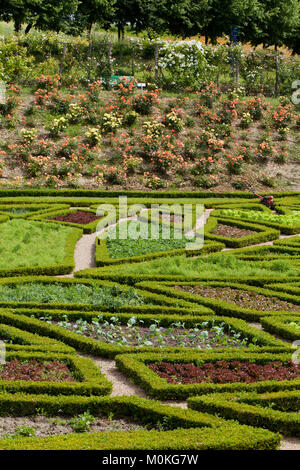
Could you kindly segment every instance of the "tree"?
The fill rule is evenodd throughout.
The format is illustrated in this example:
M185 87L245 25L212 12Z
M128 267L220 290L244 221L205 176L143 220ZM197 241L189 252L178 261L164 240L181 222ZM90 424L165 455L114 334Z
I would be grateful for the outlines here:
M152 0L148 5L148 24L155 32L162 33L169 32L175 35L179 35L184 38L193 27L194 22L190 14L192 2L196 0Z
M299 0L259 0L264 13L259 25L261 30L261 34L256 39L252 39L252 43L255 45L262 43L267 46L274 45L276 49L284 44L288 42L288 38L295 33L299 24Z
M103 26L110 23L112 20L114 10L115 0L82 0L79 4L75 14L69 28L71 32L80 33L86 29L87 29L91 35L93 24L97 23Z
M58 31L66 29L66 28L78 6L79 0L5 0L5 4L1 9L0 18L6 22L13 21L16 33L20 31L23 24L28 23L25 32L28 33L32 27L36 27L37 29Z

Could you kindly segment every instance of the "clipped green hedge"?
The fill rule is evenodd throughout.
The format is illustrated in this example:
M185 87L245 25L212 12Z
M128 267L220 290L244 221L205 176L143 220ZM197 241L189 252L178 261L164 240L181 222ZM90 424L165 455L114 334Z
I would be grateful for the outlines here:
M8 343L6 345L6 350L18 350L20 345L27 346L39 346L39 351L54 351L62 353L75 353L75 349L71 347L66 345L62 342L58 340L51 339L47 337L39 336L32 328L32 332L27 331L24 329L20 329L13 326L14 322L12 320L11 324L6 324L0 323L0 336L1 340L8 341L12 341L12 344ZM26 348L26 349L30 351L30 348Z
M188 405L190 409L208 413L232 420L236 420L242 424L246 424L252 426L266 428L272 431L279 432L287 436L293 436L300 437L300 416L298 411L300 402L300 390L294 391L283 391L272 393L256 394L258 393L229 394L225 393L219 394L218 393L196 397L192 397L188 399ZM272 409L277 406L282 407L284 410ZM294 411L286 413L285 409L289 410L289 406Z
M300 248L292 246L283 246L279 245L271 246L263 246L247 247L234 250L229 250L224 253L226 255L233 255L240 259L244 260L255 261L263 261L275 259L279 259L292 260L300 258Z
M300 328L296 328L295 326L289 324L289 323L298 321L300 325L300 311L298 315L290 315L269 317L265 317L261 319L261 323L264 329L272 334L278 335L288 340L295 341L300 339Z
M107 379L99 370L97 366L89 359L79 357L73 354L66 354L50 352L31 352L17 350L13 351L6 351L6 362L13 360L28 361L26 360L49 361L59 361L66 364L77 381L73 382L38 381L16 380L0 380L0 389L11 393L22 392L32 394L67 395L106 395L111 393L112 389L112 384Z
M221 242L225 243L226 247L238 248L246 246L264 242L274 240L280 236L280 231L275 229L269 228L264 227L262 224L245 222L238 222L237 220L224 218L220 217L209 217L204 230L204 235L205 239L215 240ZM256 233L238 238L228 237L216 235L210 232L216 229L219 224L231 226L254 231L258 233Z
M87 411L95 415L108 416L112 414L116 418L125 418L133 419L142 425L164 425L166 430L141 430L129 432L112 432L69 434L44 438L0 438L0 448L7 450L20 449L24 450L39 449L44 450L73 449L82 450L86 449L111 450L115 449L174 450L221 450L250 450L277 449L280 443L280 436L265 430L242 425L190 409L183 409L162 404L156 401L133 396L111 397L95 397L32 395L0 393L0 411L1 415L24 416L36 415L38 408L43 410L50 416L73 416Z
M289 246L297 248L300 248L300 236L298 235L299 236L295 236L274 241L274 245L285 246Z
M182 276L178 274L174 275L155 274L123 273L119 274L116 270L99 268L88 268L74 273L74 278L97 279L105 281L115 282L123 284L134 285L140 282L147 281L151 281L155 282L160 281L166 282L167 281L171 281L175 283L180 282L191 282L216 281L234 283L246 283L246 284L260 287L264 287L268 283L286 283L287 279L293 283L298 281L300 277L273 277L253 276L245 277L225 276L213 276L215 275L207 276L196 275L194 276Z
M232 302L228 302L214 298L205 297L176 289L173 287L175 282L153 282L150 281L137 283L136 286L145 290L149 290L151 292L165 295L181 301L204 305L213 309L214 312L218 315L230 316L248 320L250 321L257 320L264 316L285 315L291 315L291 312L281 311L262 311L238 306ZM269 296L292 302L299 305L300 301L299 297L293 296L263 288L242 284L226 282L203 282L199 283L191 282L176 282L175 285L180 286L193 286L197 284L215 286L223 286L255 292L262 295Z
M30 317L23 315L23 311L16 313L0 310L0 322L5 325L0 325L0 336L1 334L1 327L7 325L15 325L19 328L25 330L24 335L26 339L26 331L30 339L30 333L37 332L39 336L38 341L43 344L43 338L45 335L45 346L49 342L56 340L72 347L79 351L100 357L113 358L118 354L149 352L157 352L161 351L165 352L200 351L196 348L170 347L163 347L163 348L147 346L138 347L113 344L91 338L79 333L74 332L60 326L48 323L48 319L59 321L64 320L66 314L69 321L75 321L79 319L83 319L90 322L95 318L95 312L71 312L70 314L65 311L36 311L32 310ZM223 317L199 316L191 316L185 315L184 320L185 328L191 328L196 327L198 323L207 322L209 328L212 324L217 325L221 323L225 323L225 330L233 329L236 332L240 333L242 338L248 338L249 342L253 341L254 345L250 350L257 350L261 351L262 347L268 348L272 351L274 347L280 352L290 349L289 345L267 333L250 326L245 322L238 319ZM183 320L182 315L166 315L164 314L159 316L160 326L167 327L174 322ZM144 322L144 326L148 326L153 323L153 316L141 314L137 314L136 317ZM126 324L133 315L132 313L122 313L117 315L121 323ZM96 313L103 315L103 320L108 320L116 315L99 312ZM216 350L222 352L227 347L221 347ZM31 317L33 313L37 318Z
M147 364L154 363L168 362L173 363L193 363L198 366L208 362L225 361L235 360L240 361L250 361L259 364L263 364L272 361L278 361L287 362L291 360L291 353L273 353L244 351L229 349L228 351L220 353L205 351L199 351L198 353L186 352L180 354L172 353L158 353L126 354L116 356L116 366L135 383L144 389L147 394L157 399L164 400L184 400L193 395L199 395L217 392L227 392L254 391L258 393L285 390L300 390L300 378L296 380L287 380L281 381L273 380L250 383L237 383L215 384L210 383L190 384L169 384L166 379L160 377L148 368Z
M300 297L300 282L299 277L296 282L282 283L280 284L276 283L272 283L268 284L268 288L272 289L273 290L286 293L291 295Z
M81 238L83 231L78 229L73 229L67 238L65 246L65 255L63 261L59 264L51 266L45 266L17 268L0 269L0 277L18 276L31 275L59 275L68 274L73 271L75 266L74 261L74 252L77 241Z
M41 215L54 210L60 210L69 208L71 204L13 204L0 204L0 213L6 215L12 219L30 219L31 217ZM6 211L7 209L16 208L14 209L22 208L26 207L26 206L33 210L26 213L20 214L14 214Z

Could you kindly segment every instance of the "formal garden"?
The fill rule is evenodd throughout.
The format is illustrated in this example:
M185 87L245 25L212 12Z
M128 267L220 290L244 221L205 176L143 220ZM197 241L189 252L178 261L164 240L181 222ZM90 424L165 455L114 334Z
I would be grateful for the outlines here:
M71 450L196 452L204 450L300 450L300 204L299 3L295 0L279 1L274 9L259 2L224 2L208 0L200 11L194 1L146 2L92 2L27 2L17 7L9 0L0 13L0 450Z

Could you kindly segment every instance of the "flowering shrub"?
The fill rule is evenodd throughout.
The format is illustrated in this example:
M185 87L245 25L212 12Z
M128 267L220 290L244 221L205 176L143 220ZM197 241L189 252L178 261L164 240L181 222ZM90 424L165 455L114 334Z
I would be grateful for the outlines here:
M230 101L224 101L221 103L221 107L218 114L220 122L226 124L231 124L233 120L237 117L237 113L236 108L237 100L231 100L233 101L228 100Z
M206 107L211 108L213 107L213 105L217 98L218 92L217 88L214 82L210 82L210 83L202 88L200 92L196 92L197 95L199 99L199 104Z
M21 133L23 139L25 143L29 144L34 141L34 140L36 137L36 131L34 129L30 130L22 128Z
M63 117L61 117L53 120L51 125L49 129L52 136L57 136L66 128L67 124L67 119Z
M289 105L279 105L272 114L272 118L274 127L277 129L283 128L288 126L291 121L292 117L291 105L287 104Z
M104 177L108 183L115 184L125 184L127 179L126 168L118 168L114 166L110 166L112 167L106 167L104 170Z
M144 92L145 93L135 95L132 100L132 106L134 110L138 113L142 115L146 115L150 114L154 105L154 104L159 102L158 98L159 92L158 90L148 90Z
M39 76L35 78L35 85L37 89L42 89L50 91L51 90L58 88L61 84L61 77L57 74L53 76L48 75L46 76L42 74L42 75Z
M85 136L89 144L92 146L100 145L102 139L101 134L101 132L99 128L90 128L85 134Z
M149 172L145 172L143 182L145 186L146 187L150 189L156 189L165 188L166 186L167 185L165 180L160 178L154 174L153 173L151 176Z
M102 122L102 126L105 132L114 132L119 128L121 127L122 123L122 117L121 117L114 113L104 113Z
M209 74L209 66L205 57L205 50L200 42L192 40L193 41L185 41L166 43L160 48L160 55L158 64L161 69L167 72L164 76L164 82L170 89L172 85L175 89L189 87L196 89L203 78Z
M9 95L5 100L4 104L0 102L0 114L4 116L6 116L10 114L18 108L22 102L20 98L19 99L20 89L18 86L14 85L9 85L8 87Z
M97 80L92 83L89 83L88 86L89 89L88 93L89 100L96 103L99 99L99 94L101 89L103 89L103 84L102 80Z
M263 111L266 107L266 105L263 100L262 97L258 96L251 99L247 101L246 109L250 114L253 120L256 121L260 120L263 116Z
M129 127L133 126L136 122L139 115L136 111L129 111L124 115L123 120L124 125Z
M241 174L242 171L243 157L242 155L234 156L229 155L231 154L227 154L226 156L228 160L227 163L227 168L229 172L229 173L237 175Z
M170 128L174 130L177 134L178 133L183 129L184 123L182 119L178 113L174 110L175 111L172 111L166 115L163 122L164 122L165 126Z
M160 122L154 119L155 120L149 121L145 121L143 125L143 128L147 136L151 137L153 139L159 138L162 134L163 133L164 125Z
M252 122L252 117L250 113L248 112L244 113L243 112L242 118L240 123L241 127L245 129L249 127Z

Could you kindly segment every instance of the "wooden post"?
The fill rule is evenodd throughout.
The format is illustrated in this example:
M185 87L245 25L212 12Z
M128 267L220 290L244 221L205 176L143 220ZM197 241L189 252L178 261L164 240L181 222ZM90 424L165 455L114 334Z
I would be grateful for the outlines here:
M275 96L278 96L279 86L279 59L278 54L276 54L275 59L276 76L275 85Z
M158 78L158 54L159 50L158 45L156 45L155 50L155 82L157 82Z
M60 61L59 71L60 75L62 75L64 66L64 63L66 55L67 47L67 43L64 43L62 58L61 63Z
M260 79L260 83L261 89L263 89L264 81L264 58L262 58L261 67Z
M239 84L239 70L240 72L239 62L236 62L236 86L240 85Z
M108 58L109 66L111 66L111 40L109 40L108 45Z
M132 76L134 76L135 70L135 50L133 45L132 54Z

